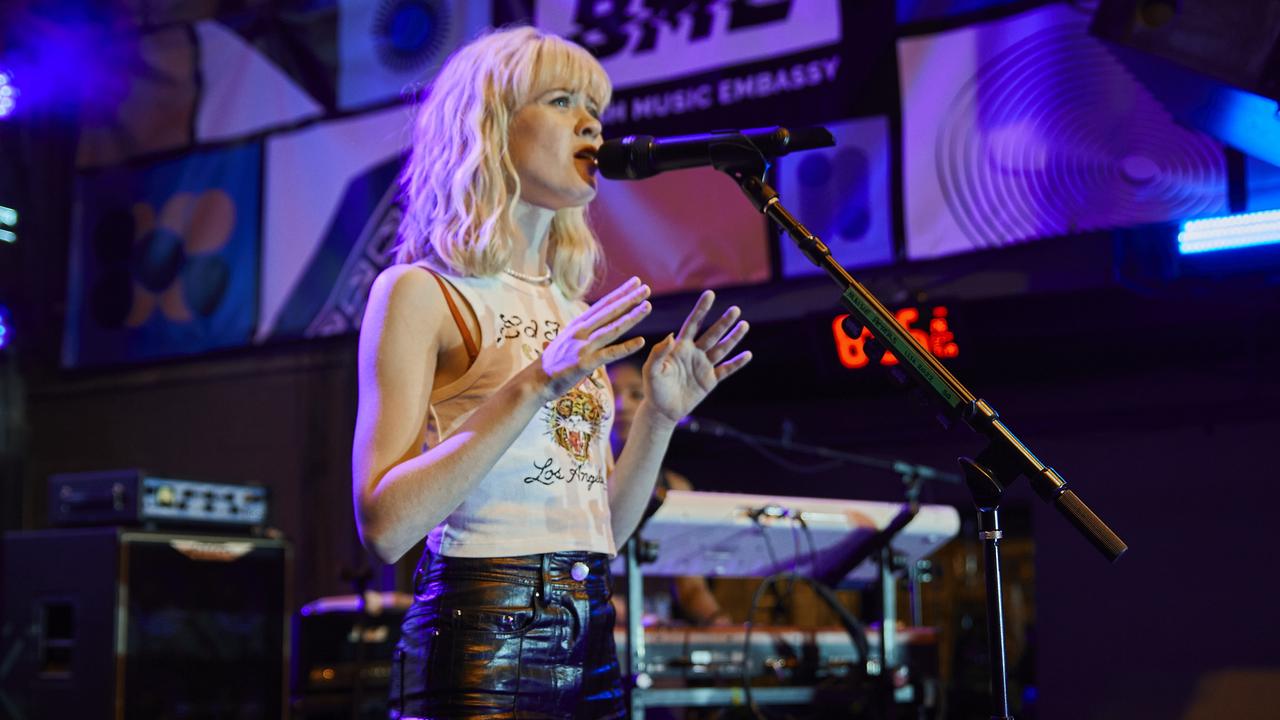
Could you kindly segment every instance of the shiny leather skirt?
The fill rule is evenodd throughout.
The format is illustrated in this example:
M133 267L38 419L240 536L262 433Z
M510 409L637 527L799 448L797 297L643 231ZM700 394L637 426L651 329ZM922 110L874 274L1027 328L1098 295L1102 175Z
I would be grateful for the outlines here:
M624 718L626 714L613 634L614 612L610 603L609 558L599 553L571 552L500 558L459 558L436 555L427 551L415 575L415 601L406 615L392 665L390 715L392 719L483 718Z

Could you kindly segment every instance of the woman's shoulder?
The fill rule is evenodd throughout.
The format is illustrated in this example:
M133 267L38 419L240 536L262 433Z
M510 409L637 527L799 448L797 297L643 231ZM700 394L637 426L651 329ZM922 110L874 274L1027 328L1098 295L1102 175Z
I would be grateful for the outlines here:
M447 311L441 288L429 269L417 264L393 264L380 272L371 286L366 314L374 313L384 316L406 314L418 318L431 318Z
M432 281L431 272L421 266L413 264L393 264L382 270L375 279L370 290L370 300L379 297L400 302L426 301L430 299L430 289L437 285Z

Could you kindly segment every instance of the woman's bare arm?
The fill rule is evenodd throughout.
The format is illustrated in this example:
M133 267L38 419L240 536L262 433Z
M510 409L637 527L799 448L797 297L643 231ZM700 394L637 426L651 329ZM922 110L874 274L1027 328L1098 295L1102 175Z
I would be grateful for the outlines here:
M680 331L654 346L642 370L645 384L645 398L638 408L627 438L608 484L615 542L621 546L636 529L650 498L677 422L695 408L720 382L745 366L752 359L749 351L727 358L749 330L747 323L738 321L740 310L732 306L703 333L698 329L714 303L714 294L707 290L698 300Z

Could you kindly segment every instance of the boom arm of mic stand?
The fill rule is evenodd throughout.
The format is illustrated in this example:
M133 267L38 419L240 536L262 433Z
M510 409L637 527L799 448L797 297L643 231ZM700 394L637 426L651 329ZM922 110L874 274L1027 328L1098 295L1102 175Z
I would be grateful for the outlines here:
M842 302L854 317L900 360L900 367L935 399L948 417L962 419L972 429L988 438L987 455L996 458L1009 483L1020 475L1026 476L1038 494L1051 503L1111 562L1128 550L1126 544L1069 489L1065 480L1053 469L1044 465L1013 433L986 402L977 398L928 352L918 342L870 292L850 275L832 256L827 246L783 207L776 191L763 181L768 165L762 155L742 136L727 135L725 141L710 147L714 167L732 177L755 207L787 232L811 261L830 276L841 289Z
M685 419L683 427L692 432L709 434L715 437L738 441L749 446L763 446L835 461L896 473L907 482L915 480L939 481L954 484L963 484L964 480L959 474L942 471L931 466L912 463L902 460L881 458L857 454L821 446L782 440L777 438L743 432L729 425L690 417Z

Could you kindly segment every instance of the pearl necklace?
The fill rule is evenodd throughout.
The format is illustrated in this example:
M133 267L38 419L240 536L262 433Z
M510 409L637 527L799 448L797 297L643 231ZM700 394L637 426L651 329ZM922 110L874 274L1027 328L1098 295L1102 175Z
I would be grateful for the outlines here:
M551 270L548 267L543 274L537 275L531 275L522 273L508 268L504 268L503 272L508 275L522 281L538 285L549 285L553 277Z

